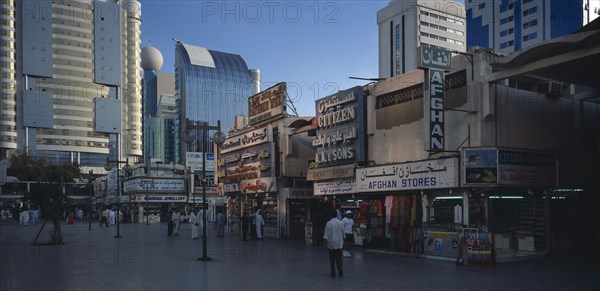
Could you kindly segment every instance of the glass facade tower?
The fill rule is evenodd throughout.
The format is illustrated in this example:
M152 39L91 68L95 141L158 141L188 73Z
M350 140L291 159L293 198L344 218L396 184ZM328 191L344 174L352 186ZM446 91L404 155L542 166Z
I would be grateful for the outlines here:
M224 133L233 126L235 115L248 115L248 97L252 95L252 77L244 60L239 55L211 50L177 41L175 52L175 87L178 99L179 120L176 122L177 134L175 141L180 152L176 159L178 163L184 163L183 158L185 151L200 152L201 148L200 144L202 135L200 131L193 132L195 139L184 145L182 137L186 134L186 121L198 124L205 122L211 125L216 125L217 120L221 120L221 129ZM209 148L207 152L213 150Z

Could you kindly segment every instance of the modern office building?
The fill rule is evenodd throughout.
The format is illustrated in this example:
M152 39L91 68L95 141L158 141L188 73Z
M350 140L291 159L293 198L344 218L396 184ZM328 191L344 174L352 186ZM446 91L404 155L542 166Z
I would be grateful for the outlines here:
M379 29L379 78L386 78L397 76L417 68L418 50L419 46L427 46L445 48L452 51L464 52L466 48L466 38L465 9L463 4L448 0L393 0L377 13L377 22Z
M0 0L0 57L2 93L0 99L2 113L0 147L3 157L16 153L27 153L32 156L60 163L77 163L84 167L103 167L109 154L115 158L117 135L124 141L120 149L121 157L135 158L142 155L141 85L142 73L140 62L141 5L137 0L114 1L62 1L40 0L24 1ZM97 124L104 118L95 114L98 99L104 100L103 104L120 104L121 112L114 113L118 121L113 133L101 132L102 124Z
M143 92L144 98L144 106L143 110L144 118L144 153L145 161L150 162L154 160L165 163L175 162L174 158L175 154L174 147L174 122L176 118L175 85L174 74L159 71L163 63L163 58L161 52L150 45L142 49L142 67L144 70Z
M192 130L194 138L187 144L182 144L183 137L191 133L186 131L186 121L194 124L205 123L215 126L220 119L221 129L224 133L233 126L235 116L248 114L248 97L257 93L260 86L255 85L260 82L258 70L249 70L244 60L239 55L212 50L192 45L176 40L175 57L175 87L177 95L179 118L176 124L176 148L180 149L175 162L183 163L184 151L201 152L202 132L198 129ZM204 150L212 152L212 144L210 148Z
M600 1L596 0L469 0L465 1L467 24L467 48L475 46L492 49L497 52L501 52L506 54L530 47L543 41L573 33L586 24L597 18L600 12Z

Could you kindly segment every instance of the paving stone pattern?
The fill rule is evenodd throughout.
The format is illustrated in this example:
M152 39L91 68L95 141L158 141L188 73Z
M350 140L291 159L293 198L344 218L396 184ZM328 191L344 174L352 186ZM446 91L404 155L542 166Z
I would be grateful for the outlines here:
M457 266L452 262L355 249L352 258L344 258L344 277L329 277L328 251L322 246L306 246L300 240L270 239L243 242L238 235L230 233L220 239L211 225L208 230L208 254L213 260L208 262L198 261L202 254L202 239L191 240L190 225L182 224L179 236L168 237L166 224L120 224L121 238L115 239L116 227L102 228L95 221L90 232L87 222L78 222L74 225L63 225L65 245L59 246L30 246L40 226L20 226L14 222L0 223L0 290L296 290L600 290L600 261L597 256L578 258L567 256L498 264L493 267L469 266ZM46 236L51 226L47 226L43 232Z

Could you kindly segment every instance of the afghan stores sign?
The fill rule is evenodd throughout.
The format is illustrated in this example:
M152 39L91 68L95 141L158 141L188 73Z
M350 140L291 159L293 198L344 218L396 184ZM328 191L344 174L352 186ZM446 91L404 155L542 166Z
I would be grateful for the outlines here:
M315 156L315 162L318 168L351 163L364 160L364 152L359 150L364 148L365 124L365 107L362 87L357 86L323 98L316 101L316 107L317 115L313 122L313 127L316 127L316 136L313 140L313 146L317 148L317 152Z
M444 151L444 140L445 136L444 131L444 94L445 96L444 70L430 69L427 72L427 87L425 91L424 105L425 143L425 149L429 151Z
M286 105L286 83L279 83L257 94L248 98L249 118L249 125L251 125L283 115L286 110L285 103Z

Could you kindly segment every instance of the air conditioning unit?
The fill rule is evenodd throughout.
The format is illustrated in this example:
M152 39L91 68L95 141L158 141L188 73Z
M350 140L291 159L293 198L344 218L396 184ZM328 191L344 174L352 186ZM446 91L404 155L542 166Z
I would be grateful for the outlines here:
M536 84L536 90L537 92L553 96L558 96L562 95L563 90L568 86L565 84L553 81L546 81L548 82L544 82Z

